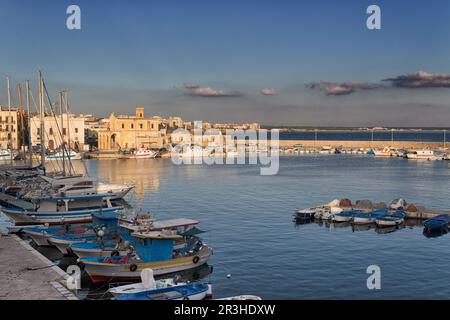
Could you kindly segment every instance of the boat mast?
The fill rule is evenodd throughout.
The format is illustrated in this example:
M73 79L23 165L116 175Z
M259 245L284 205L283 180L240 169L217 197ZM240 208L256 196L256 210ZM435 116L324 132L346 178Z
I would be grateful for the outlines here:
M25 143L25 128L24 123L23 104L22 86L19 82L17 85L18 94L19 106L19 111L21 127L21 146L23 154L24 160L26 160Z
M31 131L31 122L30 103L30 85L29 80L26 80L26 97L27 103L28 123L28 145L30 169L32 166L32 150Z
M45 174L45 133L44 128L45 130L44 121L44 101L43 84L42 73L40 70L38 79L39 83L39 91L40 123L40 132L41 154L41 165L44 171L44 176Z
M61 146L63 159L62 157L63 176L67 175L66 174L65 163L65 155L64 157L65 151L64 132L64 128L63 109L63 92L60 92L60 108L61 126Z
M11 100L10 83L10 79L11 78L7 77L7 85L8 105L8 122L7 120L8 126L8 147L10 154L10 158L12 164L13 159L12 148L12 125L11 116L12 118L11 111Z

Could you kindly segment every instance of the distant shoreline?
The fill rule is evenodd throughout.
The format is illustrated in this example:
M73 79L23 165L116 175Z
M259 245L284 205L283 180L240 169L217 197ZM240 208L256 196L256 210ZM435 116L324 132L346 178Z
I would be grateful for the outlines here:
M282 132L298 132L331 131L358 131L367 132L374 131L378 132L387 131L393 131L391 130L398 131L443 131L445 130L450 131L450 127L381 127L376 127L372 128L366 127L309 127L301 127L279 126L263 126L262 124L261 128L270 130L271 129L278 129Z

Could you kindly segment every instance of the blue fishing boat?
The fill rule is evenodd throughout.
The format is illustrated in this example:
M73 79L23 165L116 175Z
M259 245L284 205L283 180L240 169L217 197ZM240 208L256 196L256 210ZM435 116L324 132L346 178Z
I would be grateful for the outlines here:
M348 211L335 214L333 218L333 222L347 222L352 221L354 217L363 212L360 210L351 210L353 211Z
M394 213L388 214L384 216L378 217L375 221L378 227L384 227L397 226L403 223L406 215L403 211L395 211Z
M81 257L79 260L80 267L85 269L93 282L103 282L111 280L122 280L127 281L139 279L140 275L139 271L147 268L151 268L156 276L187 270L200 266L207 262L212 253L212 249L202 243L201 239L196 239L190 243L187 242L183 249L179 250L174 250L175 241L180 240L188 234L189 229L182 234L179 234L175 231L162 231L136 232L131 234L132 240L127 248L127 255L123 256L120 255L103 258L87 258Z
M126 294L115 297L114 299L119 300L203 300L206 296L209 290L209 285L205 283L191 283L183 285L151 290L139 292L139 293Z
M424 223L424 231L427 232L433 232L446 231L450 222L450 216L446 214L442 214L427 220Z
M365 212L358 213L358 214L354 216L353 221L354 224L368 224L375 223L376 220L389 214L389 211L386 209L379 209L381 210L377 210L365 213Z

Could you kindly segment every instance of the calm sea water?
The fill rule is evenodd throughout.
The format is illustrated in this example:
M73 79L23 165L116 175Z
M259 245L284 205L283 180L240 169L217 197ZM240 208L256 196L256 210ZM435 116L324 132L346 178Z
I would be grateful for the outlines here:
M215 269L207 277L212 283L215 296L220 297L241 294L255 294L267 299L374 299L407 298L426 299L450 297L450 245L450 234L434 238L426 238L417 222L411 222L405 227L389 233L382 233L374 228L353 230L350 226L312 223L299 225L292 221L293 210L328 202L335 198L366 199L386 202L398 197L434 208L449 208L450 169L447 162L416 162L397 158L381 159L359 156L334 155L325 156L281 157L279 174L275 176L259 176L259 167L247 165L233 166L209 166L205 165L175 166L168 160L116 160L86 161L90 174L102 180L118 183L131 182L136 185L136 191L126 199L133 205L152 211L158 219L181 217L189 217L201 220L200 228L207 230L204 239L215 251L209 263ZM375 264L381 268L381 290L368 290L366 268Z

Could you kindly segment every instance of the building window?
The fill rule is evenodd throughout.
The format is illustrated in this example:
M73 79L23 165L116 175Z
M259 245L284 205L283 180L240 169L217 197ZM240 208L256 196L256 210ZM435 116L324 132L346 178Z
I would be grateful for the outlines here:
M75 128L75 133L78 133L78 128Z
M141 124L143 123L139 124L139 128L142 129L143 129L143 124Z
M66 135L67 133L67 132L66 128L63 128L63 135Z
M123 130L125 128L125 124L123 122L121 126L122 128Z
M49 134L52 135L53 135L53 130L51 127L49 130Z
M39 137L40 133L40 128L37 128L37 134Z
M154 124L152 123L151 125L151 129L154 129Z
M134 124L131 124L131 129L134 129Z

